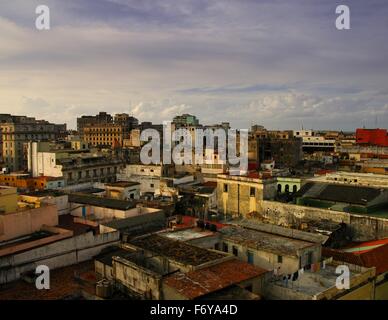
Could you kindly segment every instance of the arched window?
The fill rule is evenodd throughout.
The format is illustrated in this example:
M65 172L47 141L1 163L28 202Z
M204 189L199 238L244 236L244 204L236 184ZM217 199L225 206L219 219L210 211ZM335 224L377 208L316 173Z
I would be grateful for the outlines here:
M278 193L282 193L281 192L282 187L280 183L279 185L278 183L277 188Z
M287 192L288 194L289 190L289 186L287 183L285 186L285 192Z
M297 192L297 185L293 185L293 193Z

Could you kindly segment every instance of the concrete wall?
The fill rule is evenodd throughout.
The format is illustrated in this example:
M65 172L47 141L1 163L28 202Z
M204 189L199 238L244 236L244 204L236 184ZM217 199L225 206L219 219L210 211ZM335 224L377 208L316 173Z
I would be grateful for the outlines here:
M86 208L86 217L92 215L98 220L108 220L116 218L117 219L122 219L135 216L142 214L150 213L160 211L159 209L150 208L144 207L136 207L131 209L125 210L121 210L101 207L88 205L84 205L76 203L71 203L72 215L82 217L82 207L85 206Z
M299 223L304 219L309 220L322 221L324 219L339 223L343 222L349 225L351 230L353 231L353 240L358 241L367 241L377 239L382 239L388 237L388 219L374 217L363 215L358 215L325 209L322 209L297 205L264 200L260 202L260 209L258 210L258 214L269 222L279 225L288 226Z
M0 189L0 210L1 210L6 213L11 212L13 212L17 210L17 201L18 197L17 193L17 189L13 187L7 187L1 186Z
M56 226L58 223L58 216L57 207L54 205L48 205L41 207L37 208L18 211L11 213L0 215L0 242L5 241L23 236L28 235L35 232L40 230L43 225L52 226Z
M233 254L233 246L238 250L238 255L236 256L240 261L248 262L248 251L253 254L253 263L254 265L264 269L271 270L278 268L280 274L290 274L295 272L306 265L307 265L307 256L308 252L312 252L312 264L320 260L321 254L320 245L316 245L305 249L300 251L297 256L287 256L266 251L260 250L256 250L240 244L227 240L221 240L219 248L221 251L223 248L223 243L228 244L228 253ZM278 263L278 255L282 256L282 263Z
M113 271L115 280L117 281L127 288L140 294L145 296L148 299L155 300L159 300L161 296L161 276L151 271L129 262L123 263L119 260L113 259Z
M20 279L21 273L33 270L39 265L47 265L50 269L54 269L75 264L92 259L96 255L100 253L103 248L119 243L119 231L113 232L95 235L91 232L53 243L24 252L0 258L0 284L6 283Z
M218 178L217 183L217 193L218 209L220 213L236 216L245 216L252 212L255 212L259 210L261 201L264 199L273 199L276 193L276 183L275 179L272 183L260 183L258 179L247 179L247 181L240 181L232 179L223 179ZM251 188L255 188L255 195L251 195ZM224 193L224 186L227 185L228 191Z

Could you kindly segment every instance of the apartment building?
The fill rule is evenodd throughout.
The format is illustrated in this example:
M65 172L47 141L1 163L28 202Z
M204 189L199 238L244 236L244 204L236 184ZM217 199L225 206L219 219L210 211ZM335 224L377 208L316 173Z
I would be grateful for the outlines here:
M22 116L9 116L6 122L0 123L1 133L1 142L3 162L6 168L10 171L23 171L27 169L27 142L32 141L47 141L60 139L66 131L66 124L57 125L43 120L37 120L34 118Z
M123 139L129 137L128 128L123 125L119 124L111 123L104 123L102 124L88 124L83 127L83 138L85 142L93 146L109 146L115 148L123 146Z
M35 142L28 145L28 168L33 177L43 176L58 177L63 177L65 186L91 182L114 182L117 174L123 165L121 160L109 154L95 151L63 149L61 150L50 150L40 149L40 144Z
M105 112L98 112L100 113L94 116L85 115L81 117L77 118L77 131L82 138L83 134L83 128L88 125L93 124L103 124L112 123L113 121L113 117L109 114Z
M257 176L237 176L219 175L217 181L217 193L218 209L221 214L228 215L234 217L244 217L252 213L259 211L261 207L261 201L274 199L276 192L276 179L262 179Z

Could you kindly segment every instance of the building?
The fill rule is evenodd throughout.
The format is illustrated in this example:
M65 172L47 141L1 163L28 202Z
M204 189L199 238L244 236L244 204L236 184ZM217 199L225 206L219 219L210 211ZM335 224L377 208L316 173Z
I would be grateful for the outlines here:
M0 174L0 185L6 186L10 186L15 187L20 190L29 190L33 191L36 190L55 189L59 189L65 185L64 179L60 177L49 177L45 176L33 177L29 174L23 173L12 173L8 174Z
M90 124L84 125L83 130L83 138L85 142L93 146L108 146L114 148L122 148L124 139L129 136L129 129L123 125L114 123L96 123L94 124Z
M257 168L266 161L274 161L277 167L294 167L303 159L302 146L302 141L299 137L295 137L288 131L268 131L263 128L253 126L249 135L248 148L248 161Z
M188 114L181 114L183 115L176 116L174 117L172 122L175 126L176 128L190 126L197 126L199 125L199 121L196 117L196 116Z
M100 113L95 116L84 116L77 118L77 129L78 133L82 138L83 136L83 128L88 125L95 124L105 124L112 123L113 119L111 115L105 112L98 112Z
M307 180L313 182L318 182L336 184L358 186L372 187L379 188L388 188L388 178L386 175L382 175L369 173L360 173L336 171L337 172L329 172L324 175L312 177Z
M5 213L14 212L16 211L18 207L17 202L18 197L17 190L15 187L10 187L0 186L0 213Z
M258 268L251 265L235 259L230 260L197 270L185 273L181 272L177 272L167 276L163 282L163 292L165 300L183 300L206 299L217 300L224 296L235 299L239 299L256 300L260 299L259 293L263 291L264 281L264 277L268 270Z
M319 151L334 151L336 143L336 140L331 138L332 137L327 138L323 135L319 135L315 132L311 130L294 130L293 133L294 137L302 138L302 144L303 152L311 153Z
M0 215L0 285L9 283L24 277L28 274L34 274L37 265L47 265L51 271L58 268L78 264L90 260L105 248L119 243L119 232L114 230L106 230L102 232L88 221L66 214L59 217L55 205L49 204L38 208L26 209L5 215ZM2 232L1 227L4 223L6 233ZM5 237L10 240L2 241Z
M312 182L307 182L295 195L297 199L296 203L300 205L311 206L321 208L326 208L332 210L356 213L388 213L388 189L375 188L362 186L341 184L335 184Z
M63 131L66 130L66 125L56 125L43 120L37 120L33 118L22 116L11 116L11 122L6 122L0 123L2 147L2 155L5 166L10 172L15 171L22 171L27 170L27 143L31 141L53 141L58 139L63 135Z
M154 165L132 164L127 164L124 168L119 171L117 175L117 181L132 181L140 183L140 193L143 194L148 193L157 194L161 195L161 187L160 185L162 177L166 177L171 176L174 171L174 167L170 165Z
M336 271L339 263L328 260L325 264L321 263L322 267L313 270L307 269L302 272L297 272L289 279L284 279L284 276L273 277L273 279L267 282L265 288L265 297L270 300L374 300L374 282L370 281L375 275L375 268L366 268L355 265L349 264L347 266L350 272L349 289L341 289L336 286L336 281L339 275Z
M360 128L356 130L356 143L360 145L372 145L384 147L388 147L388 133L386 129L360 129Z
M70 193L68 200L70 204L70 209L72 216L81 217L85 219L98 222L107 222L116 219L123 219L140 215L151 214L159 212L162 210L147 207L140 205L133 201L122 200L103 197L79 193Z
M107 197L110 198L122 200L128 200L139 199L140 197L140 183L138 182L126 181L116 181L118 182L109 183L105 184L106 194Z
M33 177L47 176L48 177L60 177L64 179L65 186L82 184L82 183L105 182L114 182L116 179L116 175L122 167L122 161L108 153L99 152L91 150L51 149L44 144L33 142L28 145L28 169Z
M216 212L217 206L217 184L196 184L194 185L186 185L178 186L179 193L180 197L179 201L177 205L177 212L187 215L189 215L204 219L208 219L212 212Z
M260 202L265 199L266 200L274 199L276 194L276 179L261 179L256 175L252 177L248 176L237 176L219 175L217 181L217 190L218 212L221 214L236 217L246 216L253 212L257 212L260 207Z
M304 182L304 179L297 177L291 177L285 176L287 177L277 177L277 189L278 193L294 193L300 190L300 189Z
M321 257L321 243L312 242L284 236L235 225L235 226L224 227L218 231L221 235L220 242L216 244L217 249L232 254L241 260L267 270L277 270L277 274L291 274L308 265L318 262Z
M120 113L122 114L115 114L114 117L114 123L117 124L118 124L125 128L125 132L126 130L127 132L138 127L139 123L138 119L125 113Z
M323 248L322 254L327 258L332 258L340 264L349 264L349 263L361 266L367 268L376 268L376 275L374 279L373 278L375 285L374 300L388 300L388 283L387 279L388 271L388 261L387 257L388 253L388 239L384 239L382 240L378 240L359 243L340 249L335 249Z

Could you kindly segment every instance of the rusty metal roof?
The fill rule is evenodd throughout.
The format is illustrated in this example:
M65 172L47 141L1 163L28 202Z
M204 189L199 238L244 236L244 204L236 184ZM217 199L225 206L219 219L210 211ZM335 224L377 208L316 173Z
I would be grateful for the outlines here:
M225 288L262 275L268 271L236 259L232 259L209 267L185 273L179 272L165 278L164 283L168 286L175 289L180 294L190 299L194 299L199 297Z

